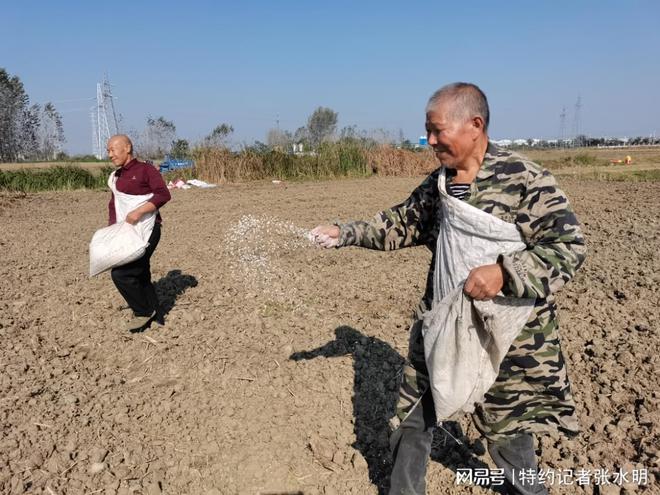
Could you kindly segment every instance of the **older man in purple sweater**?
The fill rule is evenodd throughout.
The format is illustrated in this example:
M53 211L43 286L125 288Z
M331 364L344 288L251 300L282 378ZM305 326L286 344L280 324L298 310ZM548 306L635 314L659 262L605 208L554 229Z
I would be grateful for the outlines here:
M113 282L132 310L133 315L124 330L139 331L145 328L154 320L162 324L163 316L151 278L150 267L150 259L160 239L162 219L157 211L172 198L160 173L152 165L137 160L133 155L133 146L131 141L126 135L115 135L108 140L107 148L108 156L117 169L115 173L117 191L131 195L154 194L149 200L127 214L125 221L135 225L143 215L156 211L156 221L148 242L149 244L144 255L131 263L113 268L111 274ZM109 225L116 223L115 199L113 193L108 204L109 216Z

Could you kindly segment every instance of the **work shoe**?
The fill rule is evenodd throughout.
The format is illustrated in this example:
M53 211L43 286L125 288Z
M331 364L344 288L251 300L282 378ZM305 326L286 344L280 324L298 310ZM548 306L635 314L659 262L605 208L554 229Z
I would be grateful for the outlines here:
M133 315L129 321L125 323L123 330L131 332L138 332L146 328L152 321L156 315L155 310L151 315L147 316L139 316Z

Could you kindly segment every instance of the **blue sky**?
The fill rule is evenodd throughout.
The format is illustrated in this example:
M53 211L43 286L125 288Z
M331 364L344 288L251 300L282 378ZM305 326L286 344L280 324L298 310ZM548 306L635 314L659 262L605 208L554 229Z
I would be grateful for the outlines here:
M63 115L68 152L85 153L92 151L89 108L98 81L108 72L124 128L143 129L148 114L174 120L179 136L195 142L222 121L234 126L234 144L263 140L279 118L281 128L296 130L317 106L328 106L339 113L339 126L356 125L361 129L383 128L397 135L400 128L410 140L424 133L424 103L440 85L459 80L477 83L487 94L491 107L491 137L496 138L558 137L562 106L567 108L566 129L571 132L577 95L582 97L581 128L588 135L660 135L660 1L442 2L333 1L225 2L114 1L103 4L86 1L31 1L11 2L3 0L0 6L1 37L0 66L21 78L33 103L53 101Z

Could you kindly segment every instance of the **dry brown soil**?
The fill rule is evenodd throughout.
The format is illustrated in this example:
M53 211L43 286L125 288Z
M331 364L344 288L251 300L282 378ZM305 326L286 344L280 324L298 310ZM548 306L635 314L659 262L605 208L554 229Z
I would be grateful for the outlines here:
M223 186L210 190L174 191L172 202L163 208L164 234L152 262L154 280L168 314L165 326L134 334L119 329L128 312L107 273L89 280L87 246L93 232L105 224L108 192L75 192L1 196L0 345L0 493L79 494L377 494L388 485L387 420L394 408L398 370L406 353L408 320L423 288L430 253L423 247L384 253L351 248L325 251L310 246L302 234L319 222L364 218L405 198L420 179L372 178L297 184L263 183ZM660 183L610 183L561 178L588 236L589 258L576 278L558 295L562 339L583 433L571 441L546 437L539 442L540 462L545 469L624 469L628 474L628 486L553 485L550 493L658 493L659 418L658 357L660 290ZM446 433L438 433L427 477L429 493L492 493L488 488L456 486L454 469L492 465L468 417L444 427L463 442L460 447ZM634 469L640 475L648 468L649 486L641 487L630 481Z

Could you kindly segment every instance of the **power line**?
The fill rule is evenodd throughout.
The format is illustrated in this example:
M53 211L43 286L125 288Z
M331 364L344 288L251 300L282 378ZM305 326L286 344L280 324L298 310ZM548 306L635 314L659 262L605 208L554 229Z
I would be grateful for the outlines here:
M56 100L47 102L43 102L40 104L51 103L55 104L58 103L79 102L82 101L90 101L95 100L95 97L89 97L87 98L80 98L70 99Z

